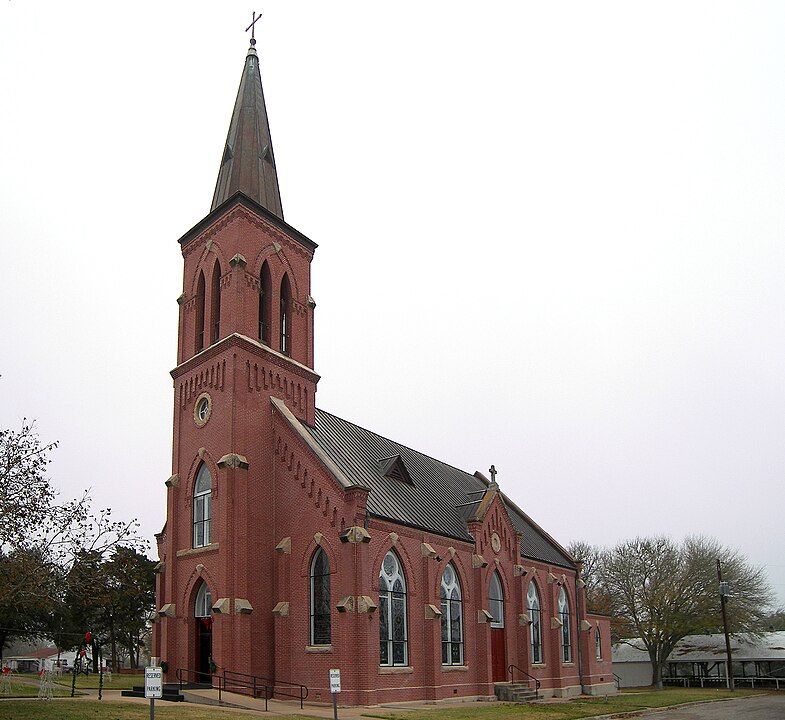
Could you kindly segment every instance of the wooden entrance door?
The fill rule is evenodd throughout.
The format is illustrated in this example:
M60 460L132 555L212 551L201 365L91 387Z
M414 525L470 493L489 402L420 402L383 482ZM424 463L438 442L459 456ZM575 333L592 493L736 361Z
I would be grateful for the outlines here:
M504 682L506 679L506 659L505 646L504 627L497 628L491 627L491 648L492 670L492 682Z

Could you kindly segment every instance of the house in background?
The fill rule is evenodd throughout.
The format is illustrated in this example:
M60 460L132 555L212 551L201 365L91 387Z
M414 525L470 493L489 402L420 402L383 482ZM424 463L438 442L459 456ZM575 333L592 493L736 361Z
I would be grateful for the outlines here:
M671 654L663 671L664 684L692 686L726 685L727 669L725 638L722 634L708 635L694 635L685 637ZM768 632L757 637L746 635L731 637L731 649L734 679L737 685L785 688L785 632ZM620 642L613 647L613 671L620 679L620 687L638 687L651 685L652 667L643 642L639 638Z

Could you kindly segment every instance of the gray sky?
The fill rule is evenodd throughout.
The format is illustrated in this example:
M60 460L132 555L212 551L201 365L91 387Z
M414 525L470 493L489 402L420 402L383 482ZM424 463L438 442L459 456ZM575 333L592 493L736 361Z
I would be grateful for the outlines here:
M251 8L265 13L256 36L286 220L320 245L313 266L320 407L471 472L496 464L501 487L556 539L608 544L639 534L714 535L765 567L781 604L785 602L783 522L785 503L785 282L785 4L778 2L463 2L335 3L270 0L255 8L240 2L103 3L6 0L0 8L0 425L35 417L43 440L60 440L50 473L66 497L92 486L96 504L139 517L147 537L161 529L165 514L164 481L171 473L172 368L176 358L177 299L183 280L177 239L208 212L246 49Z

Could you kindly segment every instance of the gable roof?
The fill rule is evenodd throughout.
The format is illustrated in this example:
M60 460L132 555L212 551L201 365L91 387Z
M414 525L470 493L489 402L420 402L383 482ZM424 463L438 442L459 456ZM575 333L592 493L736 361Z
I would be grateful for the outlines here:
M468 530L467 520L472 517L488 488L482 479L317 408L314 427L300 424L301 429L308 433L319 448L352 484L369 488L368 511L373 516L467 542L474 541ZM522 534L521 552L525 557L568 568L576 567L568 554L513 503L499 493L516 531ZM404 482L384 472L385 460L396 456L408 473L411 482Z

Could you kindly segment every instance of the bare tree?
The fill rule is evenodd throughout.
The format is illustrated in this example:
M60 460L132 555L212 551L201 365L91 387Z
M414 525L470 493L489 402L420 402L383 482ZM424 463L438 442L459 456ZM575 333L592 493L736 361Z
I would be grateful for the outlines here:
M599 586L607 596L621 636L640 638L649 654L652 666L652 685L662 688L662 673L666 660L680 640L690 634L717 632L721 629L720 602L716 570L717 559L722 563L723 578L730 583L731 595L727 607L731 632L757 633L772 601L772 593L762 569L751 566L746 558L737 551L723 546L716 540L704 537L689 537L680 543L662 536L625 541L600 554Z

